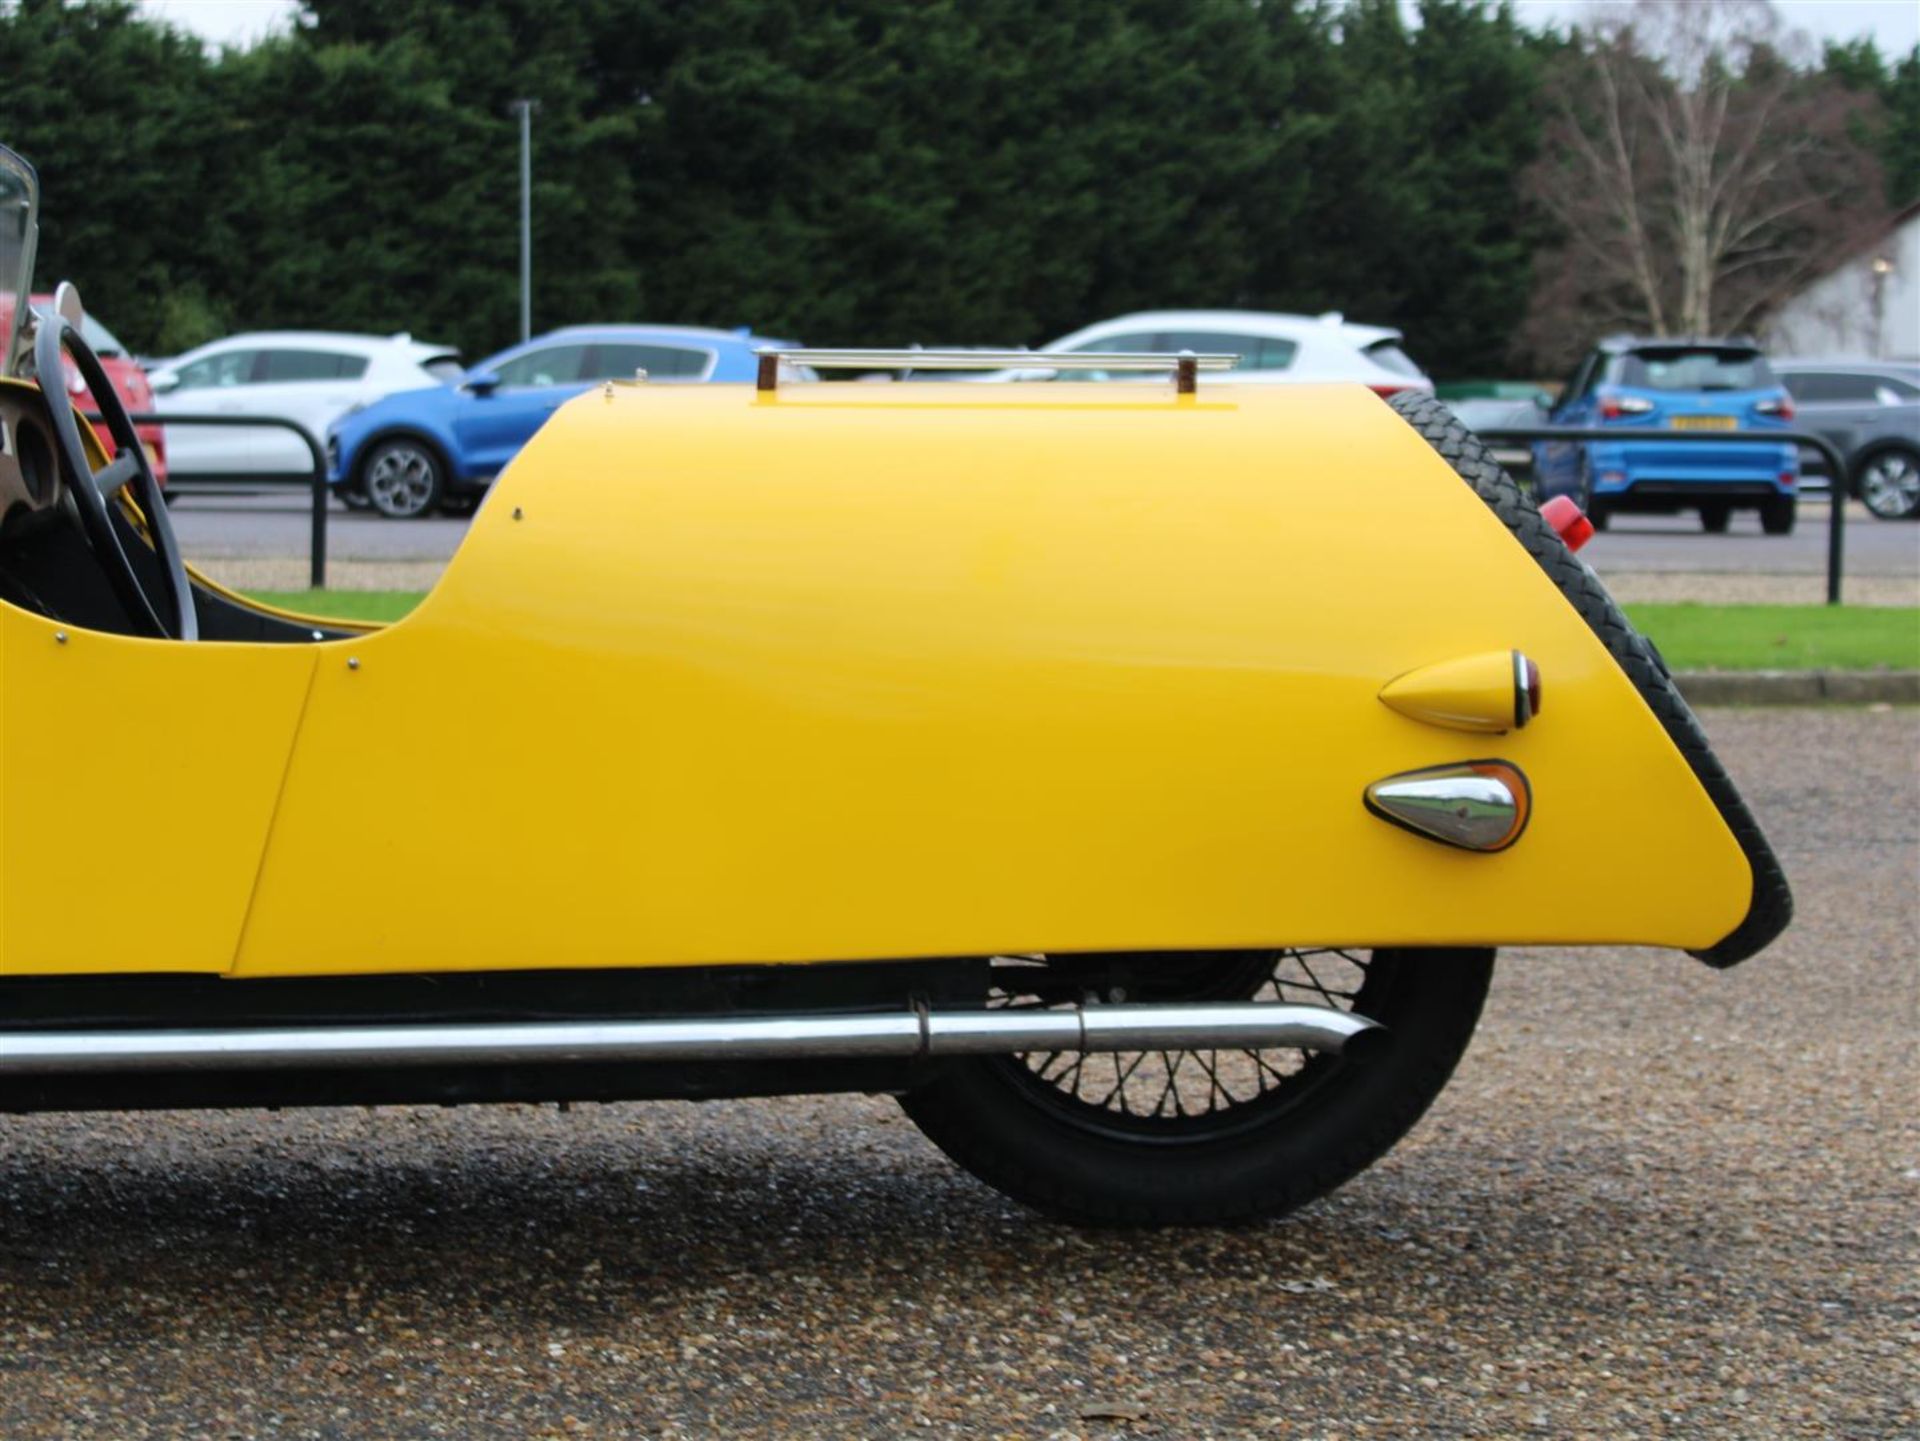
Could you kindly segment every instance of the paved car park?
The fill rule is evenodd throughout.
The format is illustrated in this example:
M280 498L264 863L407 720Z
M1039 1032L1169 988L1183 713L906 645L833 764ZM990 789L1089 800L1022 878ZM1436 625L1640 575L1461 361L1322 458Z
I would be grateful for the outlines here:
M1623 600L1664 599L1818 601L1824 598L1828 507L1822 500L1804 506L1800 525L1790 537L1763 536L1752 513L1735 514L1728 534L1705 535L1693 516L1622 516L1589 543L1582 555L1612 581ZM311 513L304 490L253 495L188 494L171 509L186 555L220 577L269 588L303 587ZM469 523L465 518L437 517L400 523L334 504L329 514L329 556L337 565L335 583L356 587L423 588L457 548ZM1857 503L1849 505L1846 529L1847 599L1867 603L1920 604L1920 524L1878 521Z
M857 1098L688 1105L0 1118L0 1435L39 1436L1019 1436L1024 1437L1913 1435L1920 1422L1916 1011L1920 1011L1919 718L1912 710L1710 711L1705 722L1795 880L1800 919L1768 953L1724 975L1667 952L1509 953L1462 1072L1407 1143L1333 1197L1282 1223L1236 1230L1135 1233L1067 1230L1035 1219L954 1170L884 1100ZM1606 905L1606 857L1568 881L1568 904Z

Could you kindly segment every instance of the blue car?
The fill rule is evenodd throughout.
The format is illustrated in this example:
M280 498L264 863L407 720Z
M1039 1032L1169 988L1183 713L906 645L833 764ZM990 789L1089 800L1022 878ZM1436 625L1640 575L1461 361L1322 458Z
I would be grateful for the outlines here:
M1725 443L1595 442L1535 442L1534 449L1536 498L1572 496L1598 528L1617 512L1675 513L1696 509L1706 532L1725 531L1734 508L1757 509L1766 534L1790 534L1796 515L1798 456L1793 444L1729 440ZM1587 428L1611 426L1709 432L1785 428L1794 418L1792 399L1752 341L1617 337L1601 342L1580 363L1549 412L1550 424Z
M793 343L757 337L749 332L639 325L564 327L482 360L456 383L395 393L336 420L327 433L329 478L351 505L370 507L391 518L413 518L441 509L455 513L471 510L496 476L560 404L605 380L630 380L643 370L650 382L753 381L757 347L791 348Z

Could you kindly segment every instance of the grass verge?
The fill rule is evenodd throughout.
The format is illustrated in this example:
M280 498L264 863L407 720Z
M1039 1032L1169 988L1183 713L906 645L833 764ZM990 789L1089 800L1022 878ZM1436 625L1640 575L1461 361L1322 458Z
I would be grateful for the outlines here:
M1715 605L1695 603L1649 603L1625 607L1634 624L1655 642L1673 670L1813 670L1920 669L1920 608L1804 605Z
M1655 641L1670 666L1677 670L1920 669L1920 609L1909 607L1828 607L1816 605L1718 605L1687 603L1649 603L1626 607L1635 624ZM326 590L259 593L258 598L271 605L320 616L379 622L393 621L407 614L420 600L423 592Z
M323 618L333 618L384 623L399 619L412 610L425 593L410 591L301 590L297 591L264 591L251 593L254 598L270 606Z

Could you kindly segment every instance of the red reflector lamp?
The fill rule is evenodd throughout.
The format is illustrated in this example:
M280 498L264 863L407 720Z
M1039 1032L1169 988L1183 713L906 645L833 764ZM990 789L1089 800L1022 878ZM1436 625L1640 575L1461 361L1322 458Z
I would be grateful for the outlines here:
M1540 505L1540 515L1555 531L1571 551L1579 551L1595 532L1594 526L1571 497L1557 496Z

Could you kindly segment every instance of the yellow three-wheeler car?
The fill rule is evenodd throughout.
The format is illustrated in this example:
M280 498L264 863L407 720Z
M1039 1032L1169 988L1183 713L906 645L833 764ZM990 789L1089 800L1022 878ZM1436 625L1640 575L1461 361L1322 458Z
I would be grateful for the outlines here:
M0 783L0 1110L694 1097L844 1090L891 1092L942 1149L998 1188L1056 1214L1095 1221L1219 1221L1281 1212L1337 1185L1390 1148L1439 1092L1474 1029L1498 944L1657 943L1727 966L1769 942L1791 911L1782 871L1654 654L1547 522L1438 403L1351 387L1239 388L1200 377L1227 357L1101 357L1102 369L1172 368L1159 385L786 385L770 355L758 389L614 384L565 406L499 480L440 583L409 618L381 629L286 615L246 603L187 570L132 427L68 316L21 309L12 372L58 378L65 356L91 385L119 451L111 465L58 384L0 383ZM33 172L7 155L1 254L24 301L33 233ZM467 762L443 760L410 741L457 715ZM1580 892L1601 856L1608 887Z

